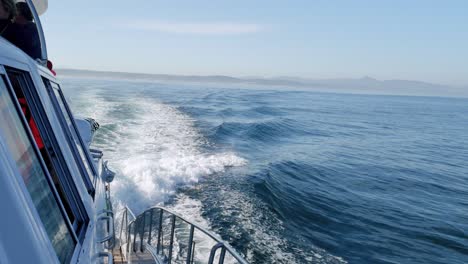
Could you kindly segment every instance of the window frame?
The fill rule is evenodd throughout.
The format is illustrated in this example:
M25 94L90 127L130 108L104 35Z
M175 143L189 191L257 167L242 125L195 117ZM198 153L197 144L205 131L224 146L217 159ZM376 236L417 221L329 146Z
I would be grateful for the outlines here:
M27 102L29 109L39 131L47 153L50 158L52 167L56 173L61 187L69 205L74 218L73 222L68 219L72 225L74 233L80 242L83 242L90 220L90 216L86 209L82 198L74 180L71 172L68 167L58 141L50 123L47 119L45 111L40 101L35 85L29 72L10 67L6 67L4 76L7 80L7 86L9 86L17 103L17 98L9 75L13 74L15 78L19 81L20 88ZM59 194L58 198L65 209ZM42 161L43 161L42 154L39 153ZM46 165L46 171L50 173ZM58 192L54 186L55 191ZM21 111L21 115L24 116Z
M83 242L77 235L72 223L71 223L61 199L54 185L53 180L45 163L42 157L42 155L36 143L33 135L29 127L29 123L23 114L21 106L18 101L12 85L8 76L6 69L0 64L0 80L4 85L6 89L7 95L12 102L14 109L11 109L17 114L21 124L21 129L23 129L35 155L51 192L54 199L57 203L58 208L68 230L74 243L73 254L72 252L71 261L76 260L80 252ZM21 190L30 198L30 207L39 215L38 210L34 204L25 184L24 180L20 174L15 175L20 178L19 180L22 184ZM37 218L40 222L45 231L45 224L41 218ZM52 242L48 236L47 238L51 245L53 251L57 254L52 245ZM18 166L15 162L13 166L17 167ZM84 225L87 227L89 222Z
M47 78L43 77L42 79L47 90L51 100L54 106L55 111L60 120L63 129L67 135L67 140L69 144L73 149L75 157L82 173L88 176L84 178L85 184L88 189L92 188L92 197L94 198L95 189L98 177L98 173L92 158L81 136L77 126L73 115L70 109L63 93L59 84ZM79 143L82 149L87 163L93 175L88 175L84 162L75 144L73 133L71 130L72 128L77 137ZM66 114L70 120L72 126L70 128L64 115L65 115ZM63 103L66 113L63 112L62 108L60 105L59 99ZM58 98L54 91L58 91L60 98Z

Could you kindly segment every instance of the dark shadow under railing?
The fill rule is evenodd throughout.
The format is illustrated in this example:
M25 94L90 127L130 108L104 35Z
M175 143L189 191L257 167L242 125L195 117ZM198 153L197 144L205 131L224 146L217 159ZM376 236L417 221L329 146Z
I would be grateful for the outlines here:
M121 251L127 259L133 254L138 254L147 252L147 247L151 247L150 251L157 263L184 263L188 264L197 263L206 263L210 264L214 263L225 264L237 263L244 264L248 264L234 249L211 232L200 226L187 220L183 217L162 207L156 206L145 211L136 217L131 213L130 209L126 208L122 215L119 240Z

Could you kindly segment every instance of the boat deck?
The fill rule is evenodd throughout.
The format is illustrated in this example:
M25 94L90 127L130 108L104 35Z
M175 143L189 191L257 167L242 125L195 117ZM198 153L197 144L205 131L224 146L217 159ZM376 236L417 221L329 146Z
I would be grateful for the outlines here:
M129 263L136 264L152 264L156 263L157 264L154 260L152 256L148 251L142 252L138 252L131 254L131 261L129 262L125 261L121 253L120 249L116 247L113 251L112 253L114 258L114 263L117 264L125 264Z

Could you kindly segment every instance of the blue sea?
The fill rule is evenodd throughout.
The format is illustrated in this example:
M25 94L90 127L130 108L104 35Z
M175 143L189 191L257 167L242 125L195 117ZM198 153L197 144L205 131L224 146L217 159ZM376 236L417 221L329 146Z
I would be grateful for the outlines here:
M305 90L281 89L277 87L238 87L220 84L172 84L140 81L64 78L63 87L76 115L94 118L102 125L95 139L95 146L103 149L111 167L118 173L110 189L117 209L127 204L136 214L155 204L163 205L207 227L220 235L252 263L468 263L468 99L323 93Z

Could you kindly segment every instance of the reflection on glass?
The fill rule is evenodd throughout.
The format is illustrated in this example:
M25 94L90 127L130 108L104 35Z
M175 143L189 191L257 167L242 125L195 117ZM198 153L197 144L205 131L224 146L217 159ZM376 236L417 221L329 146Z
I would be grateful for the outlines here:
M46 176L40 164L39 158L33 148L11 98L6 89L4 82L0 80L0 132L3 138L6 139L7 146L20 171L28 191L36 208L59 259L61 263L69 262L73 254L75 243L67 226L58 204L47 181Z
M88 174L90 177L94 176L87 159L86 158L85 153L78 137L78 135L76 131L73 126L71 118L67 111L64 103L60 94L60 92L55 85L52 84L55 95L59 104L64 117L67 123L67 125L73 137L73 139L79 152L81 158Z

